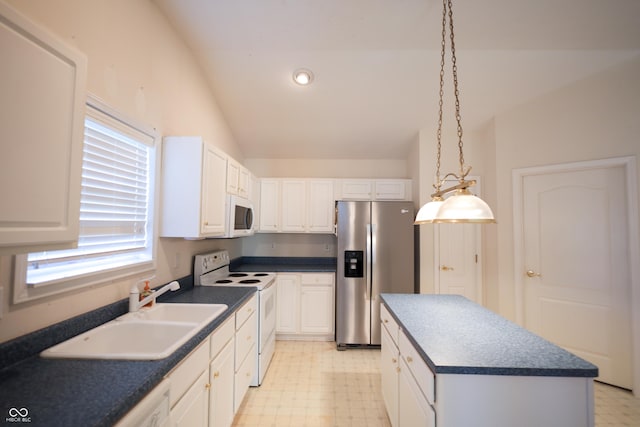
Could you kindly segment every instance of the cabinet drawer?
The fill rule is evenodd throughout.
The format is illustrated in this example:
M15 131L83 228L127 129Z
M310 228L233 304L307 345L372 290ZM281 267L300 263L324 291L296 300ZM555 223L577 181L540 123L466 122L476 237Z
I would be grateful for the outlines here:
M334 274L330 273L306 273L301 275L301 285L322 285L324 286L329 285L333 285L334 281Z
M257 298L255 294L251 299L244 304L235 314L235 326L236 330L239 330L250 316L257 311Z
M395 345L398 346L398 341L399 327L394 318L390 314L386 307L382 303L380 312L381 322L388 332L392 339Z
M189 388L208 367L209 363L209 340L207 339L188 356L173 370L169 374L171 389L170 396L171 408L175 405Z
M237 371L242 362L243 362L252 348L255 350L257 328L255 311L236 334L235 347L235 366Z
M233 317L229 317L220 327L218 327L211 337L210 354L210 360L216 357L229 341L234 337L235 331L235 321Z
M240 366L235 375L235 382L234 405L234 412L237 412L251 383L251 381L254 375L255 362L252 357L247 357ZM255 346L250 349L251 353L256 351Z
M399 347L401 355L406 362L418 385L430 404L434 404L435 388L435 378L433 373L426 364L406 336L401 330L399 336Z

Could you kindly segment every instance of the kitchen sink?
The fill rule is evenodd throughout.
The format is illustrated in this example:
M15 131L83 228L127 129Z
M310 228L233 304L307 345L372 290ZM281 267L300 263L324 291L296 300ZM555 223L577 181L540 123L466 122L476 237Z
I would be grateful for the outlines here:
M122 320L135 319L149 321L184 322L202 324L207 324L217 317L228 308L226 304L203 304L159 303L150 308L141 308L138 312L128 313L118 319Z
M223 304L157 304L153 307L133 313L129 313L47 349L41 353L41 357L50 358L109 359L134 360L155 360L167 357L184 344L210 322L225 311L227 306Z

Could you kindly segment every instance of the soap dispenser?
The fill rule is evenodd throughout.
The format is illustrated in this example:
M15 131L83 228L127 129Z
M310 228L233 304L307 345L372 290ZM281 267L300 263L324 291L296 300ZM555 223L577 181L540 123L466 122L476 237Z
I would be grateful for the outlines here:
M149 283L150 279L145 279L144 282L145 284L143 289L141 293L140 294L139 299L140 301L152 294L153 292L150 288ZM150 307L154 304L152 299L150 302L144 305L144 307Z

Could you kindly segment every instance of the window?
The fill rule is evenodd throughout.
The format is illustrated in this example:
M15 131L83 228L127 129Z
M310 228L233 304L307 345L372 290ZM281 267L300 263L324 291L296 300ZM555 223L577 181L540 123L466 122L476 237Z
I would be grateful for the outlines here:
M154 230L155 158L155 134L127 122L107 107L94 100L90 100L87 105L87 114L85 118L80 219L80 234L77 249L38 252L16 257L16 301L32 299L153 269L155 260L154 251L155 234Z

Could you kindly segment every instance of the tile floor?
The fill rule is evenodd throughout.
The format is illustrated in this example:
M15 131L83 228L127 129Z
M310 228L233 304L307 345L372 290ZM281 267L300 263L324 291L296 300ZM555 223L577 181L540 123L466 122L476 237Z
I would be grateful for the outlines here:
M380 392L379 350L350 350L337 352L335 343L323 342L278 341L275 355L264 382L259 388L251 388L234 421L234 426L270 427L305 426L319 427L336 426L390 427ZM596 427L640 427L640 401L626 391L595 383Z

